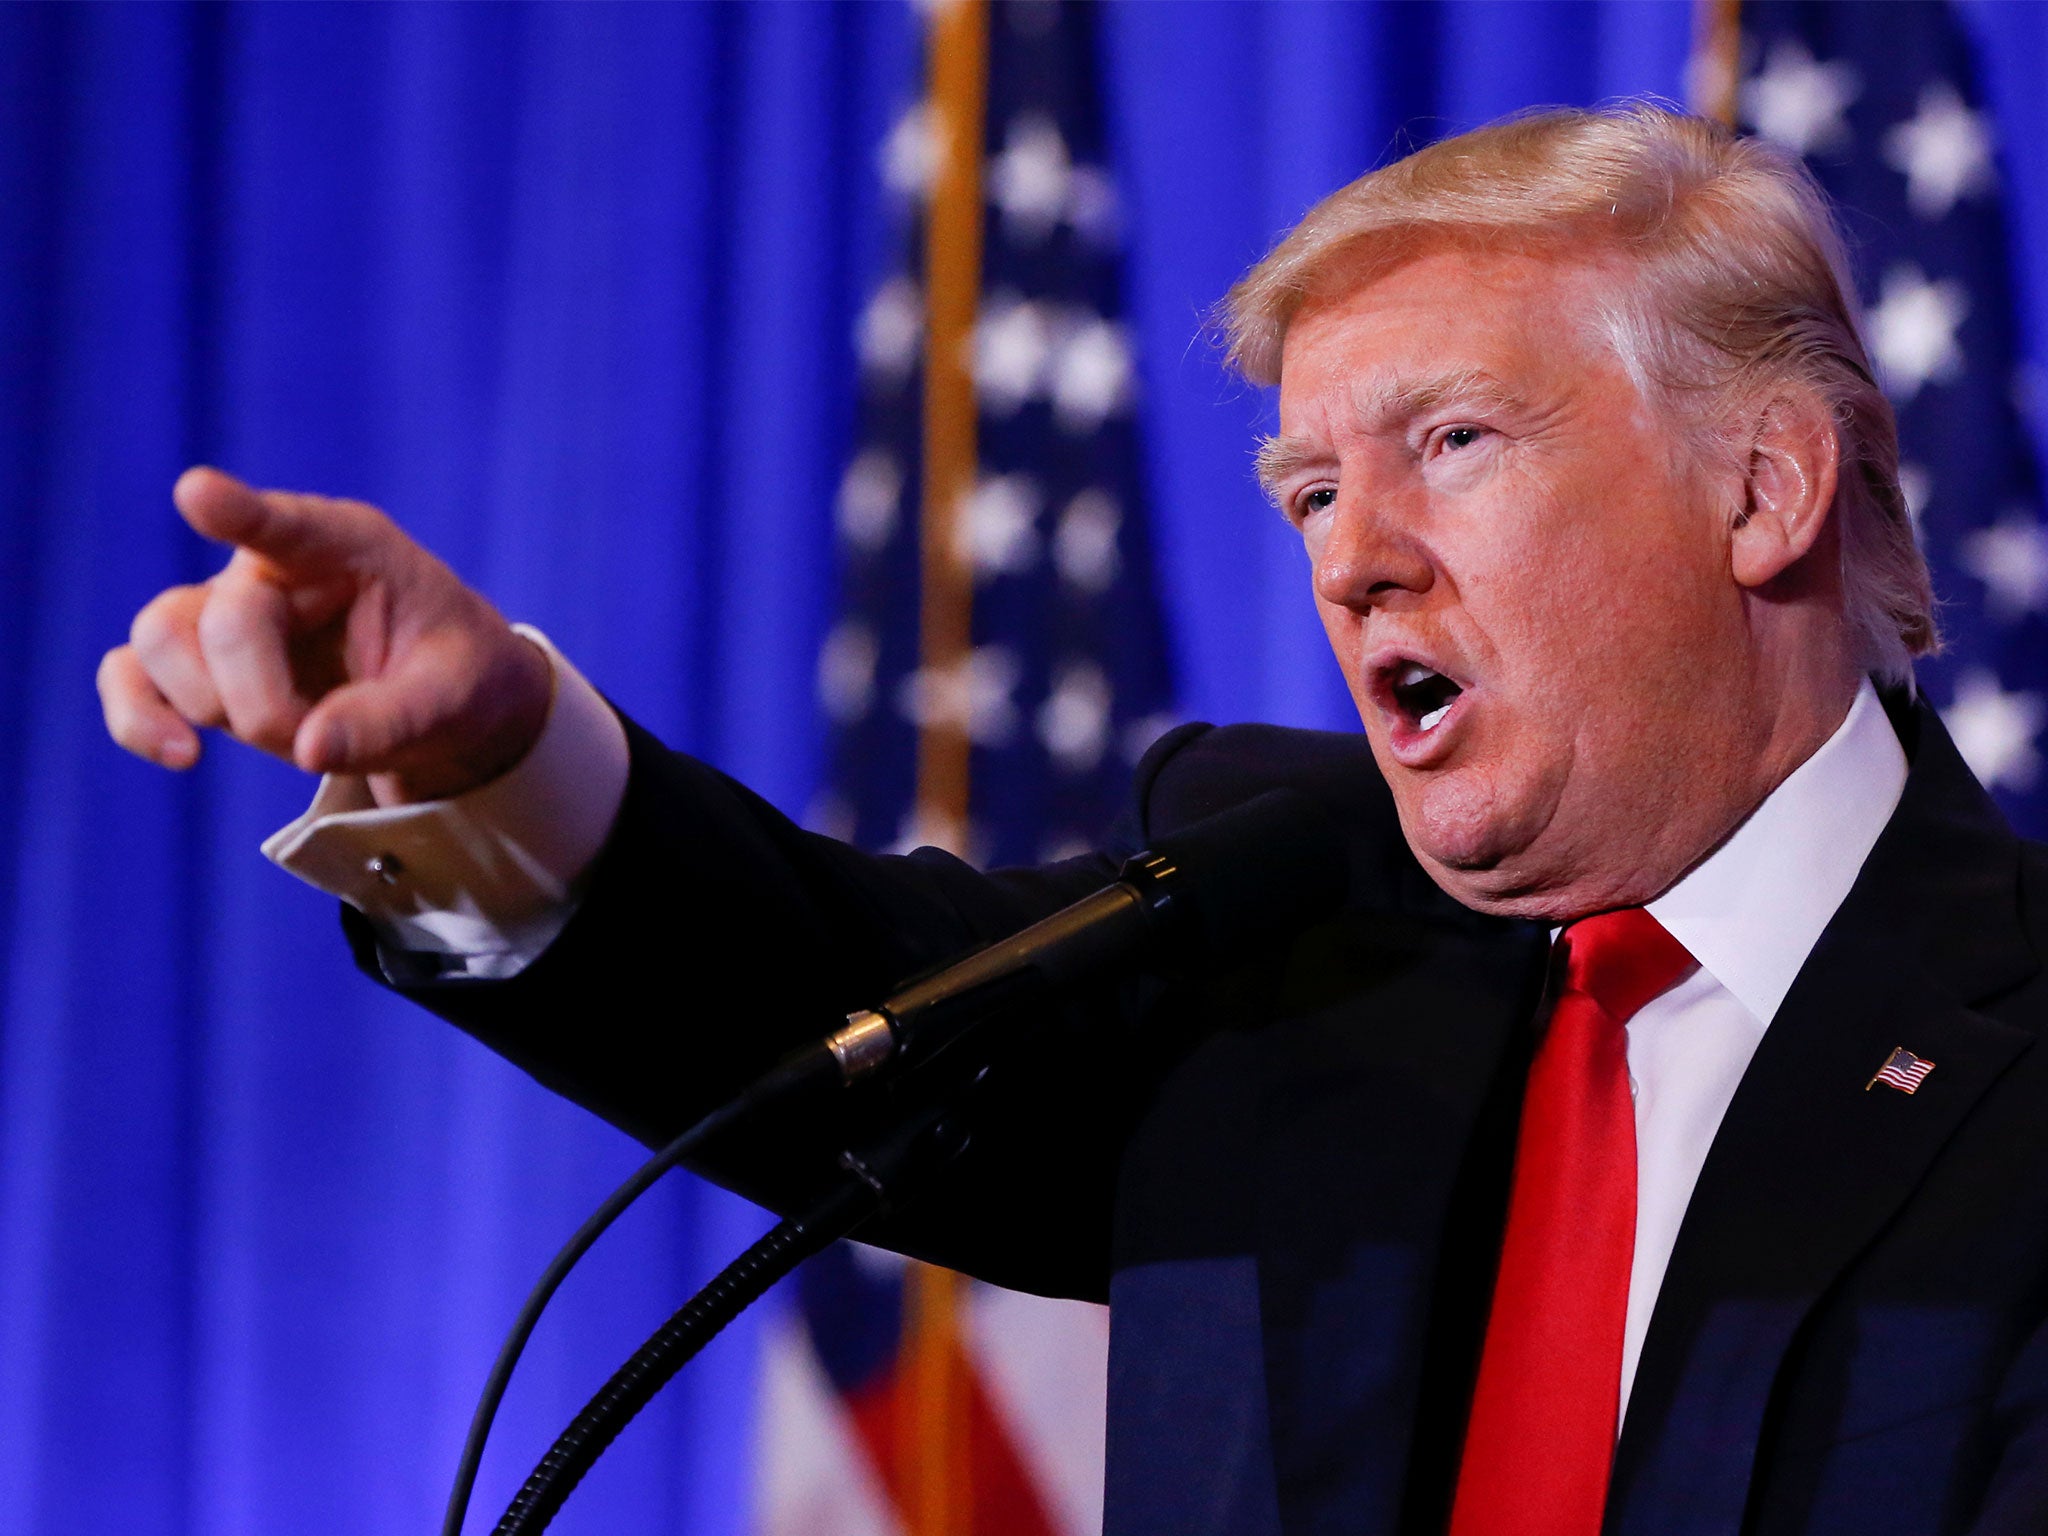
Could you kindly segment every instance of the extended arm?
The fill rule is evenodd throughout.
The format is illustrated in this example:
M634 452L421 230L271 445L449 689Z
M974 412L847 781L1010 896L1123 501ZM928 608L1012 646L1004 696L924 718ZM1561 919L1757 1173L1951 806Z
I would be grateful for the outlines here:
M379 948L371 928L351 915L351 937L367 970L457 1023L555 1088L649 1141L663 1138L909 974L1026 924L1107 878L1106 860L990 878L938 853L878 859L803 832L739 785L628 728L631 767L623 803L567 928L511 980L446 977L442 962ZM547 658L383 515L363 505L251 490L208 470L182 479L176 502L195 527L236 546L227 568L208 584L166 592L139 615L131 643L109 654L100 678L110 730L129 749L176 768L197 759L197 726L215 726L310 770L363 775L373 804L390 808L479 790L525 759L549 714ZM1064 1013L1046 1026L1086 1031L1085 1073L1019 1062L994 1074L984 1134L957 1196L898 1226L899 1244L1023 1286L1095 1293L1104 1281L1109 1187L1126 1071L1113 998L1089 1013ZM848 1102L846 1110L772 1127L708 1160L715 1176L770 1205L789 1206L815 1186L856 1120L887 1115L887 1104Z

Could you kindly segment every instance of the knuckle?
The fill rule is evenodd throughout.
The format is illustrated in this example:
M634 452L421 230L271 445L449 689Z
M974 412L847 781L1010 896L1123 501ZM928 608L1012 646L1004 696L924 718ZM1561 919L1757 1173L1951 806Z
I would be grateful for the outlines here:
M180 610L186 606L186 598L192 588L175 588L158 595L138 611L130 626L129 642L137 652L146 655L162 652L175 644L183 628Z
M330 524L357 550L376 556L386 555L393 549L407 546L412 542L398 523L379 507L359 500L336 500L327 505Z
M201 648L210 653L227 648L239 639L242 627L238 604L224 594L216 592L197 616L195 629Z
M266 700L247 709L233 723L234 735L244 741L267 750L276 751L289 744L295 732L296 718L288 711L279 707L275 701Z
M120 746L137 751L145 738L144 725L147 712L139 695L137 681L118 651L109 652L102 662L96 679L105 723L110 735Z
M106 712L105 721L109 736L122 749L138 755L145 755L148 744L141 728L139 716L132 710L110 705Z
M280 741L290 739L302 712L298 702L267 676L253 673L237 678L221 691L222 719L234 736L267 749L274 749Z
M209 652L237 651L259 640L265 629L264 610L267 605L258 584L250 581L223 580L215 584L197 618L196 629L202 648Z

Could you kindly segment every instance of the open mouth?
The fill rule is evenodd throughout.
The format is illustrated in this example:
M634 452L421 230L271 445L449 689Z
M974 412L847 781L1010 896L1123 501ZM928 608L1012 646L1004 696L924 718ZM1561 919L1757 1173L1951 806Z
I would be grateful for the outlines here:
M1391 697L1397 710L1416 731L1426 733L1442 721L1464 689L1452 679L1417 662L1400 663L1393 671L1389 681Z

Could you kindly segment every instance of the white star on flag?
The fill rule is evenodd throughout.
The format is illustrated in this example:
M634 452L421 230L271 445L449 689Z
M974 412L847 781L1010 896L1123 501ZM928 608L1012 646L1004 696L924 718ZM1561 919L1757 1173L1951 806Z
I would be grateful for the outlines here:
M1114 184L1107 172L1097 166L1079 165L1072 170L1066 213L1067 221L1077 234L1099 247L1112 247L1116 242L1121 230L1121 214Z
M895 532L899 519L904 475L894 456L884 449L870 448L854 457L843 476L837 502L838 528L842 538L854 548L872 552L882 547Z
M880 157L883 180L889 189L901 196L921 200L927 197L941 160L944 146L941 120L929 102L919 102L907 110L892 127L881 147Z
M1988 590L1990 612L1996 618L2009 622L2048 603L2048 532L2030 512L2014 510L1993 525L1976 530L1963 541L1961 559L1964 568L1984 582Z
M897 276L881 285L865 307L859 322L856 346L863 371L897 383L907 376L918 360L923 334L923 304L918 288L908 278Z
M943 668L919 668L905 677L896 701L900 710L914 725L950 725L963 729L975 745L991 747L1005 746L1014 734L1019 719L1011 697L1021 677L1021 667L1015 653L1001 645L985 645L974 648L963 661Z
M829 632L821 646L818 660L817 685L820 703L830 717L841 724L848 723L865 715L872 701L880 652L879 640L870 625L856 619L846 619Z
M1040 390L1054 344L1052 319L1044 307L1005 291L990 296L975 326L970 343L972 368L979 404L992 416L1010 416Z
M1923 219L1944 217L1962 196L1986 190L1992 185L1991 141L1982 117L1971 111L1948 82L1936 81L1923 90L1916 116L1893 129L1885 138L1884 160L1908 178L1908 202Z
M1031 476L1021 473L984 477L969 494L956 527L956 553L966 559L978 579L1028 572L1038 559L1040 543L1035 524L1043 499L1042 490Z
M1021 114L1007 126L1004 149L989 163L988 172L991 199L1002 212L1009 233L1027 243L1043 240L1068 213L1074 171L1067 146L1054 121L1040 112Z
M1107 591L1115 580L1121 566L1118 539L1123 515L1114 498L1097 487L1078 493L1060 513L1053 537L1054 563L1063 582L1091 596Z
M1949 278L1931 282L1918 267L1902 263L1885 274L1879 301L1867 315L1867 327L1886 390L1895 402L1909 402L1927 382L1945 382L1961 374L1965 361L1956 334L1970 310L1969 299L1961 283Z
M1042 743L1060 767L1070 773L1089 772L1099 762L1108 743L1113 699L1110 683L1100 667L1091 662L1078 661L1064 667L1037 716L1037 728Z
M1094 432L1127 402L1133 373L1130 347L1120 327L1095 316L1073 329L1058 348L1051 372L1051 392L1056 418L1063 429L1078 436Z
M1954 702L1941 715L1965 762L1987 788L2005 787L2021 791L2033 785L2041 762L2034 741L2048 715L2048 707L2037 693L2004 690L1995 674L1984 668L1971 668L1958 677Z
M1761 134L1801 157L1834 148L1850 138L1844 112L1861 92L1860 75L1845 62L1819 62L1800 44L1786 40L1774 46L1762 70L1743 86L1742 112Z

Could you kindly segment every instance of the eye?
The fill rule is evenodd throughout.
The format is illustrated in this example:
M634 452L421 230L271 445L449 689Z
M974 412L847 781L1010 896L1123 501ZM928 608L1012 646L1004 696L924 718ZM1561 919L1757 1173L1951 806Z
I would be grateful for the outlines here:
M1323 486L1312 489L1299 498L1298 505L1301 515L1305 516L1325 510L1334 504L1337 492L1334 487Z
M1445 448L1455 450L1467 448L1477 442L1484 434L1484 429L1476 426L1466 425L1458 425L1445 430L1441 437L1441 443Z

